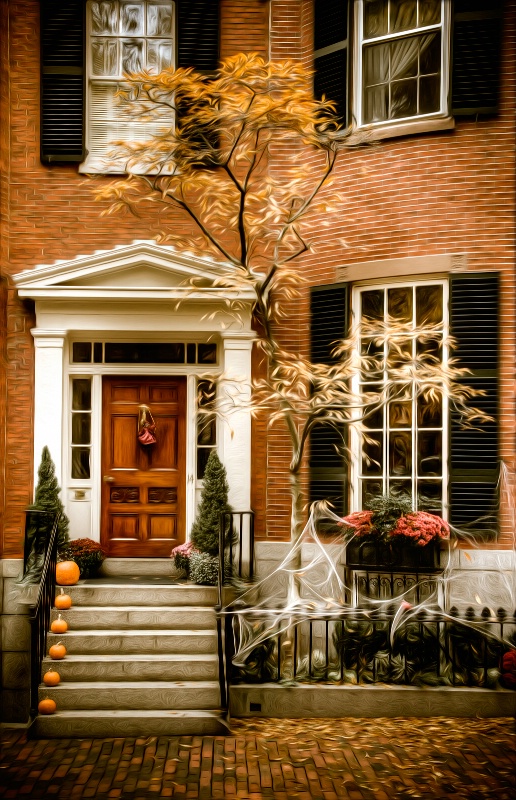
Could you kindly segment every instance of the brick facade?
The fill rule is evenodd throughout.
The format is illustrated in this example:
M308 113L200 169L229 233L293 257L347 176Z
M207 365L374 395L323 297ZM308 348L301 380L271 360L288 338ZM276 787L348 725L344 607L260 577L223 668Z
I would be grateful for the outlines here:
M514 464L514 359L515 167L516 1L508 0L505 12L500 113L494 118L457 120L453 130L393 138L344 153L338 168L338 184L349 200L346 212L332 222L331 237L314 216L313 235L314 251L299 264L311 285L335 282L346 266L374 260L437 254L468 254L468 269L499 269L502 274L502 353L501 394L502 456ZM134 217L99 217L100 207L93 202L92 187L109 178L84 179L75 165L42 165L39 158L39 4L34 0L5 0L1 6L0 27L5 33L0 44L1 273L2 327L0 394L0 449L5 455L0 503L4 518L0 557L20 557L23 545L23 511L32 495L33 345L30 329L35 325L31 306L17 297L10 276L35 266L156 235L160 227L150 214L135 224ZM221 56L245 50L270 55L274 59L293 58L311 64L311 0L221 0ZM258 535L276 540L288 536L288 445L280 429L273 429L266 442L264 420L255 423L256 458L252 500L259 514ZM308 295L292 309L284 340L299 341L306 351Z

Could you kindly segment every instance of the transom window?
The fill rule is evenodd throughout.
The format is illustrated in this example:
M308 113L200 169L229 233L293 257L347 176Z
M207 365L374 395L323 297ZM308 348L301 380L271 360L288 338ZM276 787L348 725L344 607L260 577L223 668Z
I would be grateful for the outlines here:
M366 419L363 432L355 434L354 504L357 509L367 507L368 498L394 490L411 496L414 508L422 507L443 514L446 485L447 430L446 399L432 403L417 394L414 386L400 390L388 368L400 366L405 352L408 359L426 355L445 363L447 356L444 335L447 323L447 283L439 282L397 284L387 287L372 286L358 287L354 290L354 314L360 323L367 323L367 334L360 337L362 353L376 357L376 362L384 367L379 371L364 371L356 380L355 391L385 392L388 399L385 405ZM432 329L432 335L428 340L415 337L409 342L405 334L396 347L395 336L381 344L371 336L375 321L384 325L394 321L401 322L409 329Z
M170 0L107 0L96 2L87 2L87 117L88 121L86 143L88 157L84 166L102 168L115 140L144 140L170 127L174 119L171 110L158 122L152 122L130 119L124 115L116 94L124 74L145 70L157 74L166 68L174 65L175 3Z
M445 0L363 0L360 4L358 35L360 46L357 65L359 80L356 96L359 124L371 124L423 117L445 112L447 99L444 88L447 84L445 69L446 40L444 27L445 19Z
M173 364L212 365L217 363L217 343L149 342L103 342L77 341L72 343L71 352L71 362L75 364Z

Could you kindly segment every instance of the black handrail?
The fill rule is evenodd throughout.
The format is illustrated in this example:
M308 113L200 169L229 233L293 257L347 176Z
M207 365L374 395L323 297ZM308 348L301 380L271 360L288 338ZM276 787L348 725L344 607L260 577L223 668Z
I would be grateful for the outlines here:
M220 694L222 714L227 717L229 713L229 693L232 652L231 631L231 621L226 617L222 624L221 613L223 605L223 588L230 578L237 577L241 580L253 581L254 577L254 565L255 561L254 544L254 511L230 512L220 514L219 535L218 603L215 608L217 616L217 632ZM245 556L247 550L247 560Z
M41 679L41 665L46 650L47 634L50 624L51 610L55 594L55 579L57 559L58 531L58 526L61 514L57 513L46 512L47 524L47 530L50 529L37 597L35 604L29 607L29 618L31 629L30 678L30 715L32 721L38 713L38 689Z

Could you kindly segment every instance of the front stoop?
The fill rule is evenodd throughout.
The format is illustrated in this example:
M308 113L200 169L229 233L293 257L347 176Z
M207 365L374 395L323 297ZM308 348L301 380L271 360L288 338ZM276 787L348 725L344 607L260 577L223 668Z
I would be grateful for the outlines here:
M65 645L68 655L62 660L43 659L42 675L51 667L61 675L61 683L55 687L39 686L40 699L48 697L57 703L57 712L52 715L38 715L31 726L31 736L46 738L214 734L226 734L229 730L220 710L215 604L217 600L216 588L189 584L156 582L156 577L140 578L122 570L122 574L105 576L101 580L83 581L65 590L72 598L72 609L52 612L52 620L60 613L70 627L64 635L48 634L46 650L59 641Z

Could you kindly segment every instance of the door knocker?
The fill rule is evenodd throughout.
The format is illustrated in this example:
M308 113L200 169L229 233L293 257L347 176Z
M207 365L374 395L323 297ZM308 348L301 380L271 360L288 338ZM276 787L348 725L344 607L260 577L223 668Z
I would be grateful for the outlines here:
M139 442L143 445L147 446L156 443L156 425L149 407L145 405L140 405L139 408L140 412L138 426L138 433L137 437Z

